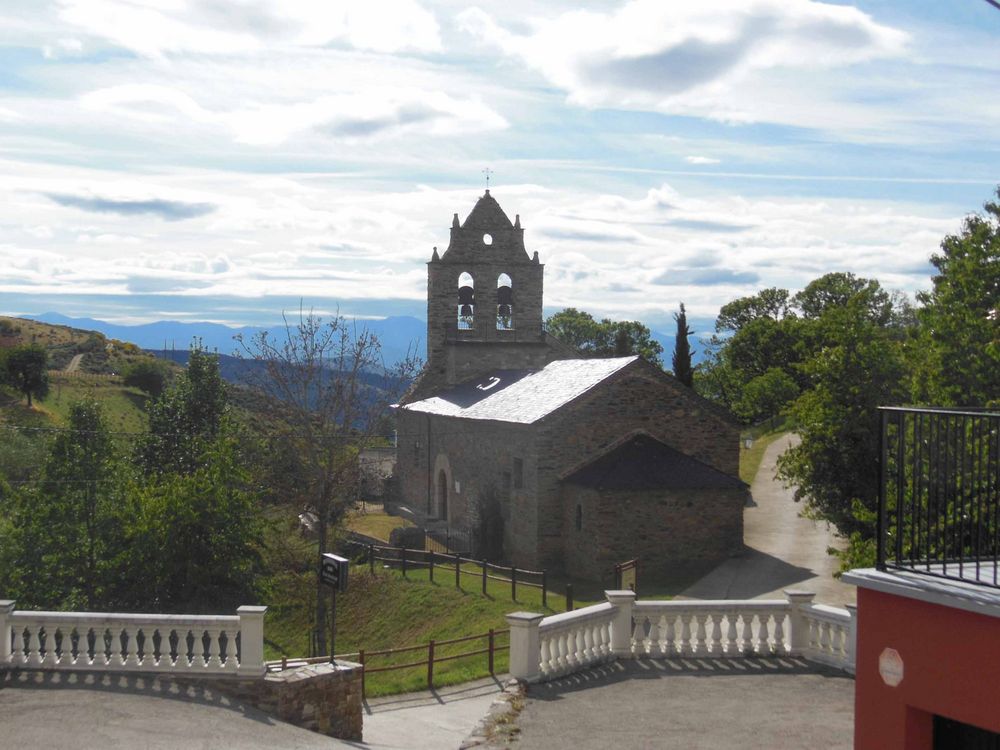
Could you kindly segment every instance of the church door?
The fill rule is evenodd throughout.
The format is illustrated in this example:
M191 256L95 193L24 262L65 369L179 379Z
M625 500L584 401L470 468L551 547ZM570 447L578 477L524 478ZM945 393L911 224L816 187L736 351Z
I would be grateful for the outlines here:
M448 481L446 472L443 469L439 471L438 480L438 498L437 515L439 519L447 520L448 516Z

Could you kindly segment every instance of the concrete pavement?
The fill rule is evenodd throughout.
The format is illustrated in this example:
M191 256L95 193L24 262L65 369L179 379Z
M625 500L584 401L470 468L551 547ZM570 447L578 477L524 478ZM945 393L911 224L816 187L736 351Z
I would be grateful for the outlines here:
M775 750L813 748L848 750L853 746L854 680L842 673L820 670L797 659L623 661L547 683L529 686L525 706L518 720L521 740L514 746L526 750L648 750L741 748Z
M827 523L801 517L802 504L794 502L792 489L786 489L775 477L777 458L798 439L790 434L778 439L767 448L756 477L751 485L752 505L744 509L744 554L726 561L682 592L680 598L715 599L781 598L783 588L797 588L815 592L817 602L839 606L857 601L855 588L832 577L839 567L837 558L826 553L827 548L842 544Z

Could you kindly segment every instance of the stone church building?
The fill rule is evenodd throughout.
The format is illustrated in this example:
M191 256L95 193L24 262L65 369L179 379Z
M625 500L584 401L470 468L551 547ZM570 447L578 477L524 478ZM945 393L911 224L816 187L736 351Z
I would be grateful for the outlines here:
M528 254L519 217L512 223L487 189L463 223L454 215L448 249L440 256L436 247L428 264L427 363L397 411L398 441L396 471L403 503L427 521L474 528L483 496L498 498L503 522L504 559L522 568L562 569L577 577L599 580L617 563L639 556L645 577L673 568L706 565L740 551L742 544L742 512L748 489L738 478L739 430L732 418L657 367L637 357L587 359L543 330L543 267L536 252Z

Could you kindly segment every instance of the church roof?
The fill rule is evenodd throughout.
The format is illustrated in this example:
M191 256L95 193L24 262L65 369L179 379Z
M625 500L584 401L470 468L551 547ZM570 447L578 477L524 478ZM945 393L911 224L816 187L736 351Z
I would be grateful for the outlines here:
M740 480L679 451L646 434L639 434L591 461L564 478L563 481L592 488L610 490L744 488L746 484Z
M480 229L503 228L512 229L513 225L497 201L490 194L488 189L484 195L478 199L474 207L462 225L463 229Z
M640 358L635 356L605 359L570 359L553 361L540 370L498 370L440 392L436 395L399 407L410 411L462 418L530 424L543 418L585 393Z

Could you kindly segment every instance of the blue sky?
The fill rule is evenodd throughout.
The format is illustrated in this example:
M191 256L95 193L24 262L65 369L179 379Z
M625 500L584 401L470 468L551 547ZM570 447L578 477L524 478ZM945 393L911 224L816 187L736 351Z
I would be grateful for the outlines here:
M546 307L576 306L616 318L637 318L666 331L679 301L705 326L728 300L772 285L796 289L827 270L853 271L910 294L929 285L928 258L941 240L992 195L1000 177L1000 12L982 0L837 4L798 0L635 0L615 3L509 2L479 6L462 1L376 0L318 3L305 0L74 0L17 2L0 3L0 302L0 314L57 312L131 322L170 318L268 325L300 299L319 310L364 316L424 313L425 265L433 246L446 246L451 215L466 215L483 188L483 167L495 170L491 190L511 216L520 213L528 247L546 262Z

